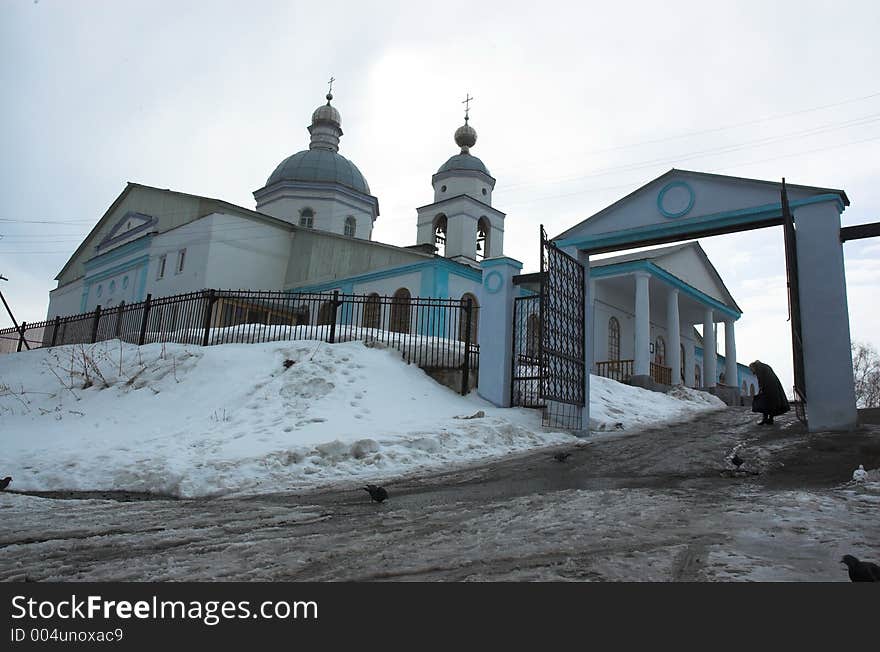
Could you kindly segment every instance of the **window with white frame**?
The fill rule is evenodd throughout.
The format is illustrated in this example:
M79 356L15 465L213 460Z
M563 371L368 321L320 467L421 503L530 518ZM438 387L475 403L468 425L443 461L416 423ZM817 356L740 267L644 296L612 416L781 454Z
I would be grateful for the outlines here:
M310 228L314 228L314 211L310 208L305 208L300 211L300 216L299 225L303 227Z
M185 262L186 250L185 248L178 251L177 259L177 263L175 273L179 274L183 271Z
M165 271L166 260L167 256L163 255L159 257L156 279L160 279L164 277Z
M354 237L356 229L356 219L352 216L348 216L345 221L344 231L344 235L350 237Z

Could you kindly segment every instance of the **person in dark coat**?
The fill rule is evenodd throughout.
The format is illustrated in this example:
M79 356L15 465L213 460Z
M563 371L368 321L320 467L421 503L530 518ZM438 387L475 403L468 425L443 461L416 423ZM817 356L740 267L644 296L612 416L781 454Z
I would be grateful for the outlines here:
M773 424L773 417L786 413L790 410L790 406L780 381L770 366L757 360L748 365L758 379L759 387L759 393L754 396L752 412L762 413L763 417L759 425Z

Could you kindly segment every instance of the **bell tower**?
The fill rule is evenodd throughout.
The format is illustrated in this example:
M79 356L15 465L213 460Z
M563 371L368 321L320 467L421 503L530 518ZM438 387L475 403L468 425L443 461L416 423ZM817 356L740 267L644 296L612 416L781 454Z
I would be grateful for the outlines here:
M434 244L441 255L463 263L476 266L484 258L494 257L503 255L504 214L492 207L492 194L496 181L481 160L470 153L477 140L477 132L469 123L469 103L474 99L468 95L463 103L466 105L464 124L455 131L454 139L461 151L447 160L433 176L434 202L417 209L417 244Z

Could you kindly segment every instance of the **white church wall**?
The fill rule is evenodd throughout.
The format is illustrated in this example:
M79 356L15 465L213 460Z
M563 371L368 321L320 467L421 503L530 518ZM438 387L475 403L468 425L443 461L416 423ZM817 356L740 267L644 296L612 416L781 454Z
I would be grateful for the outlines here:
M47 315L47 319L53 319L57 316L64 316L78 314L81 310L81 305L83 285L83 278L79 279L50 291L49 295L50 297Z
M370 204L358 200L346 194L325 190L296 189L296 197L281 195L266 203L257 203L258 211L299 226L302 209L309 208L314 212L313 221L313 228L338 234L344 236L345 220L349 215L356 219L355 237L368 240L371 238L373 224Z
M205 274L207 263L209 242L212 237L210 217L205 217L156 236L150 249L150 263L147 275L147 292L154 297L171 295L199 290L208 287ZM180 251L184 251L183 270L178 272Z
M434 184L435 190L435 202L440 201L461 195L467 195L481 202L491 205L492 191L492 184L476 172L473 176L456 175L437 180Z
M224 214L215 214L205 218L211 234L205 269L204 287L224 289L282 290L291 246L291 234L287 229Z

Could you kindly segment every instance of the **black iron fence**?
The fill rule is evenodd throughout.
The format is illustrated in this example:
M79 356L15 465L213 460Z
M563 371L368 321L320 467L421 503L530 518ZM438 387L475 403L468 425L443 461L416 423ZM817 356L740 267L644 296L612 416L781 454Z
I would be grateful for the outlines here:
M461 374L461 393L474 386L479 363L477 336L479 309L470 300L329 293L299 293L260 291L204 290L198 292L154 298L148 295L145 301L106 308L98 306L94 311L0 330L0 354L43 347L118 339L137 345L161 342L209 345L232 343L257 343L281 340L321 340L330 343L356 340L379 343L400 351L406 361L428 370L452 370Z

